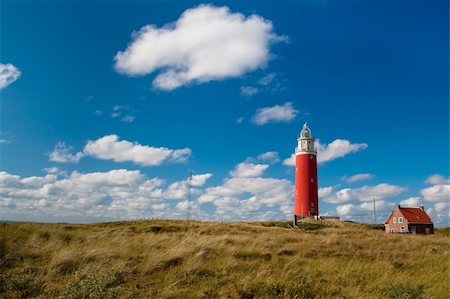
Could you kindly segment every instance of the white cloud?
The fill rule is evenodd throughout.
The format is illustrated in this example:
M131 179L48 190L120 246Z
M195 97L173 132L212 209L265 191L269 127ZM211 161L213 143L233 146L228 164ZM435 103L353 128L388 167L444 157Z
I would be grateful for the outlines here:
M430 176L425 180L425 184L426 183L433 185L443 185L450 184L450 178L446 178L438 174L435 174Z
M369 146L365 143L355 144L350 143L348 140L340 139L335 140L329 144L321 144L318 138L315 145L317 149L318 153L317 159L319 163L330 161L342 157L351 153L354 153L367 148Z
M66 171L63 170L58 167L47 167L49 168L44 168L44 170L47 174L63 176L67 176L67 175Z
M198 199L198 203L203 203L212 202L216 207L216 212L217 217L224 220L235 219L263 219L264 207L269 207L273 213L271 217L278 217L278 219L291 216L292 212L292 208L293 186L290 181L283 179L252 177L234 177L226 180L223 185L207 188L203 194Z
M444 202L439 202L441 203L436 203L434 206L435 211L440 212L441 212L445 211L448 207L448 203Z
M192 151L188 148L174 150L163 147L153 147L139 144L135 142L130 142L125 140L119 141L119 137L113 134L112 135L108 135L93 141L88 141L83 152L86 155L105 160L112 160L116 162L123 162L128 161L145 166L156 166L168 161L177 162L183 162L189 159Z
M252 122L258 125L264 125L268 123L288 122L294 119L299 112L293 106L291 102L288 102L283 105L276 105L272 107L266 107L257 109L256 113L252 117Z
M338 216L345 220L352 220L364 222L369 223L373 223L374 219L374 209L373 202L367 202L359 204L348 204L340 205L336 207L336 212ZM384 222L396 204L393 203L384 201L385 200L377 200L375 205L377 218L377 223L384 223Z
M49 174L56 174L60 172L60 169L57 167L50 167L48 168L44 168L45 171Z
M295 153L292 153L290 157L285 159L284 161L283 159L283 165L295 167L296 161L296 157Z
M259 161L274 164L274 163L278 163L280 160L279 153L275 151L271 151L260 154L256 158L256 160Z
M331 195L333 191L333 187L329 186L327 187L323 187L318 189L318 196L320 199L325 198Z
M315 142L315 146L317 150L317 163L322 163L334 160L345 156L351 153L354 153L367 148L368 146L366 143L354 144L347 140L343 139L337 139L332 142L328 144L321 144L318 138ZM295 152L291 156L283 161L283 165L290 166L295 166Z
M270 166L266 164L257 164L244 162L237 165L234 170L229 173L233 177L257 177L262 175L265 170Z
M19 78L21 74L20 70L13 65L11 64L1 64L0 62L0 89L3 89L15 81Z
M328 196L323 198L324 201L332 203L343 203L353 201L370 201L374 199L383 199L388 197L395 196L400 194L406 190L406 188L398 186L397 186L384 183L373 186L366 186L359 188L354 189L350 188L346 188L336 191Z
M188 210L188 209L191 205L192 203L187 200L179 202L176 206L176 209L183 210L183 211Z
M276 75L275 73L269 73L258 80L258 84L263 85L261 86L266 86L270 84L275 79Z
M336 211L339 216L341 217L346 216L350 214L354 214L355 209L356 211L355 205L351 204L344 204L346 205L341 205L336 207Z
M153 81L153 87L164 90L172 90L184 85L192 83L201 83L235 77L254 70L265 67L271 55L269 47L272 43L285 40L287 38L278 36L274 33L272 23L257 15L246 17L239 13L231 13L228 7L215 7L211 5L201 5L194 8L186 10L176 22L159 28L153 25L146 25L139 31L132 34L133 40L124 52L118 52L115 57L115 68L118 72L132 76L149 74L158 70L162 70Z
M237 124L241 124L244 120L246 118L242 117L239 117L236 121Z
M125 105L124 106L120 105L114 105L112 108L113 111L127 110L129 107Z
M177 199L186 200L185 181L175 182L166 187L164 181L158 178L149 179L138 170L117 169L106 172L80 173L74 171L68 177L60 178L51 174L41 177L28 177L24 178L4 172L0 172L0 216L20 214L37 217L41 215L49 215L53 217L86 216L120 219L147 218L179 218L185 216L172 211L169 207L176 205L177 201L170 201L166 199ZM158 195L171 195L172 197L162 197Z
M58 142L55 146L54 150L49 154L49 160L54 162L65 163L78 163L81 158L83 157L83 153L81 152L75 153L77 154L73 154L70 152L74 149L73 148L72 146L66 146L64 142Z
M95 110L94 113L95 115L99 116L103 114L104 113L100 110Z
M447 178L438 174L435 174L428 177L424 182L430 184L433 186L422 189L420 192L423 197L425 201L434 202L450 202L450 178Z
M113 118L119 118L120 116L120 119L122 122L131 123L135 120L135 116L130 114L129 112L130 106L126 105L115 105L112 107L112 111L110 115ZM99 110L98 110L94 113L97 115L101 115L103 113ZM128 111L128 114L124 115L123 114L127 112ZM99 111L98 113L96 112Z
M241 86L240 89L241 95L246 97L250 97L258 93L258 88L250 86Z
M135 116L129 115L124 115L126 116L122 117L121 121L124 122L131 123L135 120Z
M192 176L192 180L190 181L190 185L193 186L200 187L204 185L209 178L213 176L214 175L210 173L206 173L204 174L194 175Z
M439 184L440 185L434 185L430 187L421 190L421 192L420 192L423 197L425 201L436 202L450 201L450 184L443 185Z
M399 204L402 206L413 207L417 207L421 204L420 203L421 198L419 197L409 197L409 198L402 200L401 200Z
M153 147L123 140L120 141L117 135L107 135L96 140L89 140L85 146L84 150L75 154L72 153L73 146L66 146L64 142L59 142L55 145L55 149L49 154L49 160L62 163L78 163L82 157L88 156L104 160L112 160L116 162L131 162L145 166L157 166L168 162L181 163L187 161L191 155L191 150L188 148L174 150L164 147Z
M426 211L432 220L435 226L449 226L450 213L449 204L448 202L436 202L433 207L428 208Z
M276 76L278 76L274 73L270 73L258 79L256 86L243 86L240 88L241 94L241 96L248 97L250 97L256 94L261 93L273 92L278 91L284 89L280 83L276 80Z
M223 221L256 219L260 220L267 219L284 219L291 216L293 207L293 185L289 180L272 178L265 178L259 177L268 166L267 165L245 162L237 165L234 170L230 172L231 177L226 179L222 185L207 188L197 197L197 202L201 204L208 203L212 203L216 208L212 217Z
M373 178L374 176L373 174L365 173L361 173L363 174L358 174L348 177L345 176L341 178L343 180L347 182L348 183L352 183L364 180L369 180Z

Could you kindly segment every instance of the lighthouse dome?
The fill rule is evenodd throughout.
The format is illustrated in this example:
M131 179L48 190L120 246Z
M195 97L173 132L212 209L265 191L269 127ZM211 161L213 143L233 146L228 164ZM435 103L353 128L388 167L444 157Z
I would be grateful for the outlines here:
M312 134L310 129L307 124L307 121L303 126L303 128L300 135L301 138L312 138Z

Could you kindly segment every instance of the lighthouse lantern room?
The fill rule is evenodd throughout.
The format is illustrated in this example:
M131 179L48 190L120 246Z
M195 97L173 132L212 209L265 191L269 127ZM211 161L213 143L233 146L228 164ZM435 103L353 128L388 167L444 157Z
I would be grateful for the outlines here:
M297 225L297 219L307 218L317 218L319 214L318 203L318 193L317 170L317 152L314 146L314 138L307 123L305 123L298 138L298 145L295 151L296 166L295 181L294 217L294 225Z

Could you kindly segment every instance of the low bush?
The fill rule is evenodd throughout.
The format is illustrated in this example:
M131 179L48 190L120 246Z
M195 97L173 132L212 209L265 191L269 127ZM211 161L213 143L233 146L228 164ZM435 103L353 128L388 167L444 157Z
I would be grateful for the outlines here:
M6 295L5 298L13 298L17 297L22 298L32 298L37 297L41 295L43 291L43 283L32 274L26 274L22 273L20 274L15 274L7 275L3 277L0 276L0 294L2 293Z
M66 275L74 273L78 268L79 262L74 259L65 259L61 261L55 266L55 270L57 274Z
M296 254L296 251L295 250L291 250L285 249L280 251L276 254L279 256L292 256Z
M405 284L397 284L393 285L389 288L388 293L389 298L396 299L421 299L425 298L425 286L422 284L418 284L414 286L413 285Z
M366 227L370 229L377 230L379 230L384 231L385 229L385 228L384 224L367 224Z
M92 299L112 299L119 298L120 292L120 286L124 281L124 275L121 271L117 271L110 273L104 273L94 276L90 276L83 279L79 281L68 286L64 293L63 298L74 299L83 299L87 298Z

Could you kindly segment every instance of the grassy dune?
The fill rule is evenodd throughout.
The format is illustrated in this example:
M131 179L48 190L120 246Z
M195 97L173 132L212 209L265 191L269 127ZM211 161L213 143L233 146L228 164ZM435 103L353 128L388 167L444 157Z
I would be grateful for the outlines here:
M449 298L449 256L450 246L448 230L442 230L431 236L407 235L390 235L375 227L361 224L332 221L319 223L302 223L299 230L286 228L286 223L277 222L239 223L212 223L177 221L132 221L84 225L78 224L40 224L26 223L8 224L0 223L0 298L245 298Z

